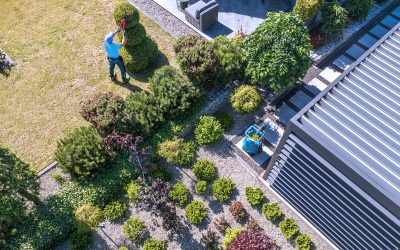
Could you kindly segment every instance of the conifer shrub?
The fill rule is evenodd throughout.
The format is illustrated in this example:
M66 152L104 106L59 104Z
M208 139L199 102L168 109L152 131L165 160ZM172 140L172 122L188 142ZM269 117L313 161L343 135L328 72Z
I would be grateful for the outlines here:
M292 12L296 14L305 22L316 16L321 9L323 4L323 0L296 0L296 3Z
M177 139L168 140L163 142L158 145L158 154L162 157L169 163L175 163L184 166L189 165L193 160L195 156L196 146L193 141L186 141L181 138L175 138Z
M58 163L60 167L72 176L70 177L82 179L94 177L99 172L105 168L106 160L105 152L102 147L102 141L100 137L93 128L87 127L82 127L76 129L69 133L57 143L57 149L55 153L55 159Z
M97 207L92 204L88 203L83 205L76 209L75 213L74 214L76 222L79 224L81 223L89 226L92 228L97 228L99 224L102 219L102 217L101 210Z
M126 28L127 30L134 27L138 24L139 20L139 12L136 8L126 1L122 0L117 0L114 12L114 19L116 23L117 27L118 26L120 25L120 21L125 17L126 17Z
M279 223L279 227L282 233L287 240L292 239L299 231L299 229L294 219L290 218L287 218L283 220L283 221Z
M168 195L173 201L177 202L180 206L184 206L187 202L189 197L189 191L187 187L181 182L177 182L179 183L174 184L172 188L169 192Z
M262 213L266 216L268 220L275 221L279 220L283 215L283 214L280 209L278 203L265 203L262 208Z
M134 217L136 218L130 218L125 221L123 225L123 231L126 237L127 237L133 241L133 242L137 242L142 239L143 239L146 233L146 229L144 224L140 218L138 217Z
M355 19L361 19L361 20L365 19L368 15L373 6L374 6L375 2L374 0L350 0L347 2L347 6L346 6L349 11L351 17Z
M205 181L200 181L196 183L195 188L196 193L201 194L199 195L204 195L206 193L207 189L207 182Z
M248 202L252 205L257 205L261 203L264 197L264 194L261 188L257 187L256 188L250 187L246 187L245 190L246 198Z
M230 199L233 193L233 191L236 187L232 180L228 178L222 178L224 177L216 179L212 185L212 191L215 198L221 202L222 202L226 201Z
M145 28L141 23L137 23L134 27L127 28L126 31L126 45L131 46L135 46L143 42L143 41L146 37L146 33ZM121 31L119 34L118 32L118 40L122 42L123 35Z
M342 7L339 3L334 1L335 2L325 2L323 7L322 10L322 24L321 29L325 34L329 35L336 34L342 34L347 24L348 14L348 13L345 8Z
M193 200L185 209L186 215L188 219L191 224L197 224L202 223L207 214L206 209L203 203L199 201Z
M198 159L193 166L193 170L197 179L207 181L213 180L211 179L214 178L215 174L215 165L213 162L203 159Z
M231 94L230 101L233 109L238 112L247 113L252 112L257 109L261 102L261 97L256 88L252 86L246 85L241 85L239 88L235 89L235 91Z
M143 250L165 250L166 248L165 241L161 240L159 240L149 239L145 241L143 246Z
M223 137L223 133L224 131L221 124L219 122L215 117L209 116L200 116L194 131L196 139L200 145L206 145L215 143Z

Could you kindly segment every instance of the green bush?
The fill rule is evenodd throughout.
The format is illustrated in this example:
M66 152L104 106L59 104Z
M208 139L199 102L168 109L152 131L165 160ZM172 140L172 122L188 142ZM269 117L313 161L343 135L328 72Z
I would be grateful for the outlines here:
M177 41L177 43L184 42L184 46L179 44L175 46L177 52L177 59L179 63L181 69L184 74L195 84L200 85L211 87L221 84L221 75L220 69L221 67L216 57L214 48L210 42L206 41L201 38L197 38L197 40L194 44L191 39L187 39L182 38ZM193 46L188 46L189 43Z
M206 211L206 209L203 203L199 201L193 200L185 209L186 215L188 219L191 224L197 224L203 222L203 221L207 214Z
M197 179L206 181L210 181L215 175L215 165L213 162L203 159L199 159L201 160L196 161L194 165L193 166L193 170Z
M123 225L123 231L126 237L127 237L133 241L133 242L137 242L143 238L145 234L145 228L144 224L141 220L141 219L137 217L135 218L130 218L125 221Z
M200 181L196 183L195 188L196 193L198 193L200 195L204 195L206 193L207 189L207 182L205 181Z
M125 66L130 72L138 72L142 71L148 67L154 62L156 61L158 52L158 48L156 42L147 36L143 38L142 42L137 45L133 46L126 45L120 50L120 54L123 58Z
M244 228L228 228L227 227L226 232L223 242L225 249L227 249L227 248L232 241L243 231L244 231Z
M259 93L257 91L255 87L247 85L241 85L239 88L235 89L235 91L231 94L230 99L231 104L233 109L238 112L247 113L255 111L257 109L261 102L261 97Z
M372 8L374 6L375 2L374 0L350 0L347 2L347 6L346 6L352 18L357 19L364 19L368 16L369 12Z
M324 33L328 35L335 34L342 34L347 24L347 20L348 16L347 11L337 2L325 2L323 7L322 10L322 26L321 28Z
M92 244L92 230L91 232L90 228L84 229L85 228L81 228L79 229L75 229L72 234L71 237L71 249L74 250L84 250L89 248Z
M171 172L167 170L168 169L164 166L160 165L156 165L156 166L152 168L148 175L149 178L157 179L157 178L162 180L163 181L167 182L172 180L173 178L173 176Z
M129 250L127 247L123 246L122 246L117 249L119 250Z
M256 188L250 187L246 187L245 189L246 197L247 201L252 205L257 205L261 203L264 197L264 194L261 188L257 187Z
M110 92L108 93L101 93L97 94L92 98L84 102L81 106L81 110L80 112L83 118L91 123L96 129L99 133L105 136L114 131L123 131L124 129L123 116L124 118L124 101L122 97L113 94Z
M56 182L60 184L64 183L65 180L64 179L60 173L52 173L51 176L52 179L56 181Z
M222 126L216 118L211 116L200 116L194 131L196 139L200 145L203 145L212 144L216 142L222 138L224 130L223 130Z
M129 3L123 0L119 0L116 4L114 12L114 19L118 27L119 25L121 20L125 17L126 17L126 29L129 29L134 27L138 24L139 20L139 11Z
M185 35L180 37L179 37L174 45L174 50L177 55L179 53L186 49L193 47L199 43L203 40L203 38L197 35Z
M279 220L283 215L283 214L280 209L278 203L265 203L262 208L262 213L266 216L268 220L275 221Z
M75 211L74 215L77 222L85 224L93 228L94 228L98 227L100 222L102 218L101 210L97 207L92 204L87 203L81 206Z
M175 163L184 166L190 164L193 160L195 156L196 147L193 141L186 141L180 138L176 138L178 139L168 140L163 142L158 145L158 154L162 157L169 163Z
M140 184L133 182L132 182L128 184L126 189L127 191L127 195L129 200L133 203L135 203L141 200L142 198L139 193L142 187Z
M149 80L151 90L159 101L160 107L163 112L168 115L175 116L180 115L188 111L192 106L193 102L197 100L200 96L200 92L198 88L190 82L185 79L177 70L170 66L163 66L163 67L155 71L153 76Z
M222 81L225 83L231 82L238 79L242 78L244 75L244 68L243 66L244 62L243 55L243 51L241 47L241 43L238 43L232 39L230 39L225 36L218 36L213 40L212 44L214 48L215 57L219 61L220 67L221 65L220 73L222 73Z
M134 27L130 27L126 29L126 45L129 46L136 46L142 43L143 41L146 37L146 32L145 28L141 23L137 23ZM118 34L118 38L120 42L122 42L123 36L122 32L121 32L119 33Z
M233 116L229 113L225 111L221 111L213 114L213 115L220 123L224 130L227 130L233 127L234 123L234 121Z
M265 87L270 87L278 92L284 88L290 88L304 76L311 65L309 57L312 46L311 47L308 31L300 17L294 14L279 12L280 13L269 12L268 17L260 26L244 40L245 58L247 62L246 75L250 77L252 82Z
M281 222L279 223L279 227L281 231L285 238L290 239L294 237L299 231L299 229L294 219L290 218L286 218Z
M175 184L174 184L172 188L169 192L168 195L173 201L177 202L180 206L184 206L187 202L189 197L189 191L188 189L183 183L179 182Z
M300 234L296 237L295 241L295 245L301 250L310 250L312 246L312 242L311 239L308 235L304 234Z
M107 220L113 221L118 219L124 215L128 208L127 204L122 200L117 200L108 204L103 208L102 213L102 217Z
M126 108L125 106L126 119L131 125L132 127L136 127L143 135L148 135L164 121L163 113L159 106L159 102L155 96L151 93L142 91L143 92L131 92L127 97L125 102Z
M149 239L145 241L143 246L143 250L166 250L165 241L161 240L157 240Z
M296 14L305 22L316 16L321 9L322 7L323 1L321 0L296 0L296 3L293 10L293 13Z
M94 177L98 172L104 168L106 161L105 153L102 148L102 141L100 136L95 132L93 128L85 127L76 129L66 135L65 138L57 142L57 149L55 153L55 159L63 170L67 171L73 178L81 178L81 179Z
M231 198L233 191L236 187L232 180L228 178L218 178L212 185L212 191L215 198L221 202L223 202L228 200Z

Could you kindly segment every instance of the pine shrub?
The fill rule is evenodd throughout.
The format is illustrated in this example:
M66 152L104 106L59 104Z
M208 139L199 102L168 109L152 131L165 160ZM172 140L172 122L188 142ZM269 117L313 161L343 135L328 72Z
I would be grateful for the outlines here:
M168 195L173 201L177 202L180 206L184 206L187 202L189 197L189 191L188 189L183 183L179 182L175 184L169 192Z
M259 93L257 91L255 87L247 85L241 85L239 88L235 89L235 91L231 94L230 101L233 109L238 112L247 113L255 111L257 109L261 102L261 97Z
M133 242L137 242L142 239L143 239L146 233L146 229L144 224L140 218L136 217L134 218L130 218L125 221L123 225L123 231L126 237L127 237L133 241Z
M124 215L128 208L127 204L122 200L116 200L106 205L102 210L102 217L107 220L113 221L118 219Z
M218 178L212 185L212 191L215 198L221 202L223 202L228 200L231 198L233 191L236 187L232 180L228 178Z
M149 239L145 241L143 246L143 250L164 250L166 249L165 242L166 241L160 240Z
M81 223L90 226L91 228L95 228L98 227L99 223L101 222L102 218L101 210L97 207L92 204L88 203L83 205L78 208L77 209L74 214L75 215L75 219L77 223Z
M215 117L209 116L200 116L194 131L196 139L200 145L206 145L215 143L223 137L223 133L224 131L221 124L219 122Z
M265 203L262 208L262 213L266 216L268 220L275 221L279 220L283 215L283 214L280 209L278 203Z
M122 0L118 0L114 11L114 19L118 27L120 25L120 21L125 17L126 17L126 28L127 30L136 26L139 22L139 12L136 8L126 1Z
M264 194L261 188L257 187L256 188L250 187L246 187L245 190L246 198L248 202L252 205L257 205L261 203L264 197Z
M206 193L207 189L207 182L205 181L200 181L195 185L195 189L196 193L201 194L199 195L204 195Z
M337 34L342 34L347 24L348 15L346 9L341 6L338 2L325 2L323 7L322 10L322 26L321 28L324 33L328 35Z
M368 15L373 6L374 6L375 2L374 0L349 0L347 3L347 8L352 18L360 20L361 18L361 20L365 19Z
M86 127L82 127L72 131L57 143L57 149L55 153L55 159L63 170L67 171L73 178L78 178L82 179L94 177L99 172L105 168L106 158L102 145L101 137L96 132L93 128Z
M214 178L215 174L215 164L212 162L205 159L199 159L201 160L197 160L193 166L193 170L195 175L197 179L207 181L213 180L211 179Z
M169 163L174 163L178 164L182 166L189 165L193 160L195 156L196 147L193 141L186 141L181 138L169 140L163 142L158 145L158 154L162 157Z
M300 234L296 237L295 241L295 245L301 250L310 250L312 247L312 243L311 239L308 235L304 234Z
M288 240L293 238L299 231L299 229L294 219L290 218L286 218L281 222L279 223L279 227L281 231L285 238L289 239Z
M186 215L188 219L191 224L197 224L202 223L207 214L206 209L203 203L199 201L193 200L185 209Z

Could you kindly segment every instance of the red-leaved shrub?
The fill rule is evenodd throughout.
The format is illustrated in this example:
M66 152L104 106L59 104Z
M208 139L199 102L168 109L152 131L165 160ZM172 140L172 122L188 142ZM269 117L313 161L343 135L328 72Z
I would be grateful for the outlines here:
M275 244L271 239L271 238L261 231L257 231L250 229L246 229L237 235L229 244L227 248L227 250L273 250L277 249Z
M228 228L230 226L228 222L227 221L224 216L222 216L218 218L214 221L214 224L217 230L222 233L225 233L226 228Z
M243 220L246 214L246 212L244 208L242 203L239 201L234 201L230 206L229 210L231 213L233 217L236 221L240 221Z

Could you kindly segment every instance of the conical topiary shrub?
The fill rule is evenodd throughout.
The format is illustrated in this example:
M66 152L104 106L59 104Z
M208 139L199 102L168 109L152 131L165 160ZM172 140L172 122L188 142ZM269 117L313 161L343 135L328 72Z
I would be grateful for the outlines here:
M127 39L126 44L121 50L121 56L123 57L125 65L128 70L132 72L138 72L143 70L148 67L151 63L155 61L157 54L158 50L157 45L151 38L147 36L144 26L139 22L139 13L137 9L130 4L122 0L118 0L115 7L114 16L115 22L119 25L122 18L126 17L126 37ZM122 33L118 34L118 38L122 41Z

